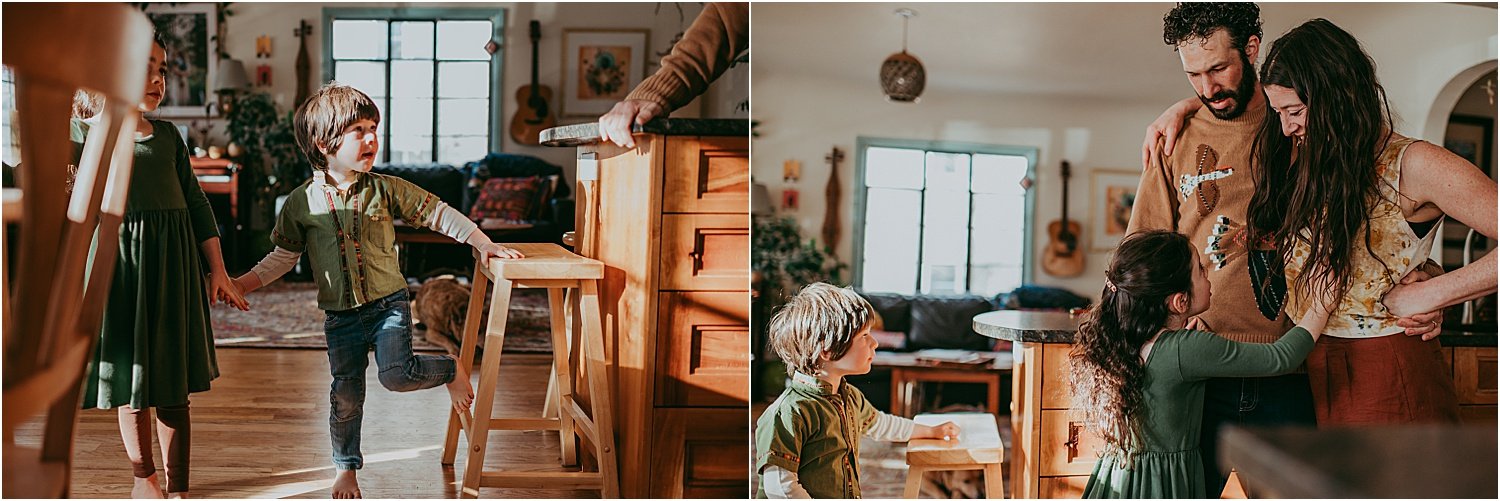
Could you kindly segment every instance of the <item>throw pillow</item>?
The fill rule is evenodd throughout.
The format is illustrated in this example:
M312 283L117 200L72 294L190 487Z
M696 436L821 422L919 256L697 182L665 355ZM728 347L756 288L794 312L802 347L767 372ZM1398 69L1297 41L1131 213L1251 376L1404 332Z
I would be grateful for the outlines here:
M538 193L543 182L537 175L528 177L502 178L489 178L480 190L479 198L471 208L469 216L472 220L496 219L513 222L524 222L532 218L535 210Z

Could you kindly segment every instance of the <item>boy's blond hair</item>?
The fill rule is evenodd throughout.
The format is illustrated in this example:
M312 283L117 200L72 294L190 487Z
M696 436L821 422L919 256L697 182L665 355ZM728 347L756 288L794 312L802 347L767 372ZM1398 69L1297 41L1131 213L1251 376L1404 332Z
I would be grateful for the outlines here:
M327 167L327 160L324 151L333 152L341 146L344 129L362 119L369 119L378 124L380 120L380 111L369 96L355 88L335 81L330 81L311 95L297 110L294 119L295 137L297 144L314 168L324 171Z
M815 376L821 369L823 363L819 357L826 350L832 360L840 359L847 353L855 336L870 324L872 309L867 301L852 290L820 282L806 286L774 315L769 324L769 345L786 364L788 373L799 372Z

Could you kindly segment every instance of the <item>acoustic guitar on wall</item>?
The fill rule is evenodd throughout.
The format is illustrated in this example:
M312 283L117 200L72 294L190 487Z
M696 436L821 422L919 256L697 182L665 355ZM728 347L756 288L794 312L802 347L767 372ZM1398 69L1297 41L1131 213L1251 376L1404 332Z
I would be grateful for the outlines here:
M538 145L540 131L556 126L556 119L551 109L552 92L550 88L538 83L538 41L541 36L540 23L533 19L530 23L530 39L532 47L531 83L520 88L516 93L518 108L511 122L510 132L512 139L521 144Z
M1084 269L1084 253L1079 244L1081 228L1077 220L1070 220L1068 216L1068 183L1071 176L1070 165L1064 160L1061 164L1062 194L1062 216L1060 220L1051 221L1048 226L1049 242L1045 250L1042 261L1043 270L1050 275L1061 277L1071 277L1080 275Z

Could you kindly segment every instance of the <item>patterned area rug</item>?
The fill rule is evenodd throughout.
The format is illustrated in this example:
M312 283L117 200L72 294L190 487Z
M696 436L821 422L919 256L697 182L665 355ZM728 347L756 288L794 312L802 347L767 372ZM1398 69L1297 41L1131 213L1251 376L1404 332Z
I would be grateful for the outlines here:
M216 347L295 348L327 349L323 331L324 312L317 308L315 283L279 281L247 295L252 310L244 312L223 304L213 304L211 311ZM518 289L513 292L504 349L504 353L551 353L549 308L545 289ZM425 330L419 323L413 331L413 350L442 352L442 348L424 339Z

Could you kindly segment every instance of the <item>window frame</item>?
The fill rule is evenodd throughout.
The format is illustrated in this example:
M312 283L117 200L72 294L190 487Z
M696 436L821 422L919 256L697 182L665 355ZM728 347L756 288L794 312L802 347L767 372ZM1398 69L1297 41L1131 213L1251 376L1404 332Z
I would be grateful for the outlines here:
M853 247L852 265L854 286L864 291L863 269L867 192L865 164L868 148L888 148L922 150L925 154L929 152L956 154L978 154L1016 156L1025 158L1027 162L1025 177L1035 183L1039 149L1034 147L972 143L967 142L915 140L858 136L856 140ZM1033 239L1036 226L1033 219L1036 201L1036 185L1032 184L1025 192L1023 223L1022 285L1032 283L1034 278L1034 260ZM921 291L922 271L921 261L923 256L921 227L925 225L925 198L927 190L924 183L920 199L923 204L923 218L919 223L917 258L917 271L912 295L924 295ZM974 229L972 172L970 183L970 210L969 235L971 242ZM971 289L974 273L966 273L964 288L970 294L974 294ZM972 269L972 254L971 249L965 251L966 261L965 266Z
M332 24L336 20L376 20L390 23L408 21L468 21L487 20L492 23L492 38L499 46L490 56L490 113L487 133L490 152L503 152L505 97L503 93L504 56L507 46L505 22L508 14L507 8L438 7L367 8L324 7L322 11L322 53L321 86L332 80L334 69ZM439 163L438 136L437 131L439 97L436 93L437 74L434 70L433 123L433 139L431 163ZM381 163L390 163L390 143L391 127L386 122L381 139ZM385 70L387 94L390 94L390 77L392 56L388 49ZM385 113L390 113L389 100L394 96L386 95ZM434 65L439 60L434 52L433 57ZM388 48L390 43L388 23Z

